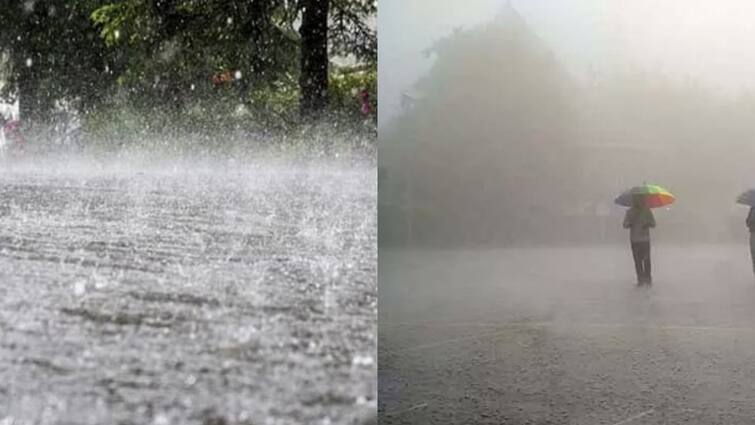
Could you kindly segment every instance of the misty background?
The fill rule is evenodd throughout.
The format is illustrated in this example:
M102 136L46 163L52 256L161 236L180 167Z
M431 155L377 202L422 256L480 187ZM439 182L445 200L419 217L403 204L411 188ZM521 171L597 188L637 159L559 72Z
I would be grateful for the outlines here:
M746 18L755 12L755 5L740 1L653 2L543 1L514 2L483 0L458 3L421 1L406 2L384 1L379 14L379 90L380 102L379 194L380 243L428 245L603 242L625 241L626 236L620 224L624 209L613 204L614 197L625 188L647 181L665 186L679 198L671 208L656 211L658 237L670 241L744 241L744 208L734 204L734 197L755 182L753 166L755 61L750 51L755 32Z

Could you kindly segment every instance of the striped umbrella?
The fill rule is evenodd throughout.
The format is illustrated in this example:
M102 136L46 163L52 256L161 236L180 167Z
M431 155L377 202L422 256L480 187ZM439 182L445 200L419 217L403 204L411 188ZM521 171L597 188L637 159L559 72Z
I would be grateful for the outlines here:
M652 208L662 207L670 204L675 201L675 196L666 189L658 185L644 184L643 185L630 188L621 193L615 200L616 204L627 207L632 207L634 197L639 197L647 207Z

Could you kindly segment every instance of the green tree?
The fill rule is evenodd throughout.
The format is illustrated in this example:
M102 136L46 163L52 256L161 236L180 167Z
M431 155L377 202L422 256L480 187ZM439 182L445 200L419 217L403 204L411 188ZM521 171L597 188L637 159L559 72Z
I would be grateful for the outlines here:
M201 76L228 69L238 70L243 77L236 85L241 96L248 99L249 90L266 89L298 81L301 99L301 109L304 116L321 111L326 106L328 79L329 45L334 54L351 54L359 61L375 63L376 57L376 36L368 21L376 13L376 0L306 0L292 1L280 0L210 1L200 2L184 0L128 0L103 6L92 14L93 20L101 27L102 35L112 46L123 45L129 48L130 63L122 81L135 85L150 101L175 98L180 86L184 90ZM161 62L149 56L164 51L168 52ZM151 81L155 78L166 83L156 85Z
M328 19L330 0L304 0L302 10L302 21L299 31L301 38L301 62L300 81L301 99L300 103L301 115L306 116L316 114L324 110L327 104L328 72L329 67L328 46Z
M414 107L402 116L381 147L380 158L386 172L384 202L403 205L405 217L396 217L397 222L407 220L413 224L414 237L423 242L443 240L447 243L502 243L514 240L533 226L537 214L546 214L570 201L569 177L578 171L578 165L568 144L574 137L577 113L572 103L574 83L552 54L513 10L508 10L486 25L452 34L433 47L434 65L416 88L423 94ZM385 230L389 231L391 221L386 221Z
M8 80L3 93L4 98L20 98L21 115L29 122L44 121L57 100L65 99L73 102L82 110L90 109L100 101L106 87L115 80L107 65L108 50L89 21L89 10L99 5L99 1L86 1L70 2L62 0L36 1L23 2L4 0L0 4L0 51L7 55Z
M377 48L375 34L369 24L369 18L376 13L377 2L372 0L365 1L355 0L303 0L299 3L302 10L302 23L299 30L302 45L300 82L301 100L300 104L302 116L318 115L326 108L328 99L329 47L337 54L352 55L359 60L373 64L377 62Z
M131 107L143 114L173 112L175 117L184 116L187 110L204 110L206 115L228 116L239 103L265 114L281 115L280 109L297 111L297 97L305 115L323 109L328 98L329 62L334 56L352 55L359 63L374 67L377 55L374 22L377 0L332 0L312 3L317 7L305 7L308 0L99 0L35 0L22 1L0 0L0 51L4 60L3 73L7 80L3 90L4 98L21 98L22 115L27 122L44 121L58 101L65 101L85 113L120 107ZM234 77L219 84L213 83L212 77L223 72ZM301 76L303 70L313 76Z

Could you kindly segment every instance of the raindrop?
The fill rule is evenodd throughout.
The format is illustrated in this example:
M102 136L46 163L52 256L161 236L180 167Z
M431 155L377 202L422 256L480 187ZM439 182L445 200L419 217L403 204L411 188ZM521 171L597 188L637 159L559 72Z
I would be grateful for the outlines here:
M197 378L193 375L189 375L186 380L185 382L187 386L192 386L197 382Z
M191 84L190 88L192 91L195 90L195 85L193 84Z
M114 36L116 40L120 38L120 31L116 29L114 32Z
M170 421L168 417L164 413L160 413L155 416L153 421L153 425L169 425Z
M95 288L98 289L102 289L107 287L108 286L108 282L106 279L102 278L97 278L95 281Z
M234 75L235 79L237 79L237 80L242 78L242 74L241 71L237 70Z
M86 292L86 282L85 282L81 280L77 281L74 285L74 294L79 297L84 295Z
M31 58L27 58L25 63L27 67L31 67L33 64L33 62Z
M231 25L233 23L233 19L232 17L228 17L226 22L227 22L228 25Z
M370 356L362 356L358 355L353 358L352 363L353 365L358 366L368 366L372 365L374 361L372 357Z

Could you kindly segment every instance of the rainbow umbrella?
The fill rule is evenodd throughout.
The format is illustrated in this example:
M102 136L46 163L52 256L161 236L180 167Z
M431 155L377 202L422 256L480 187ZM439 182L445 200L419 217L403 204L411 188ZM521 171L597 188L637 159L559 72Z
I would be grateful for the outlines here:
M658 185L644 184L643 185L633 187L621 193L615 200L616 204L627 207L631 207L633 198L640 197L648 208L653 208L662 207L670 204L675 201L675 196L666 189Z

